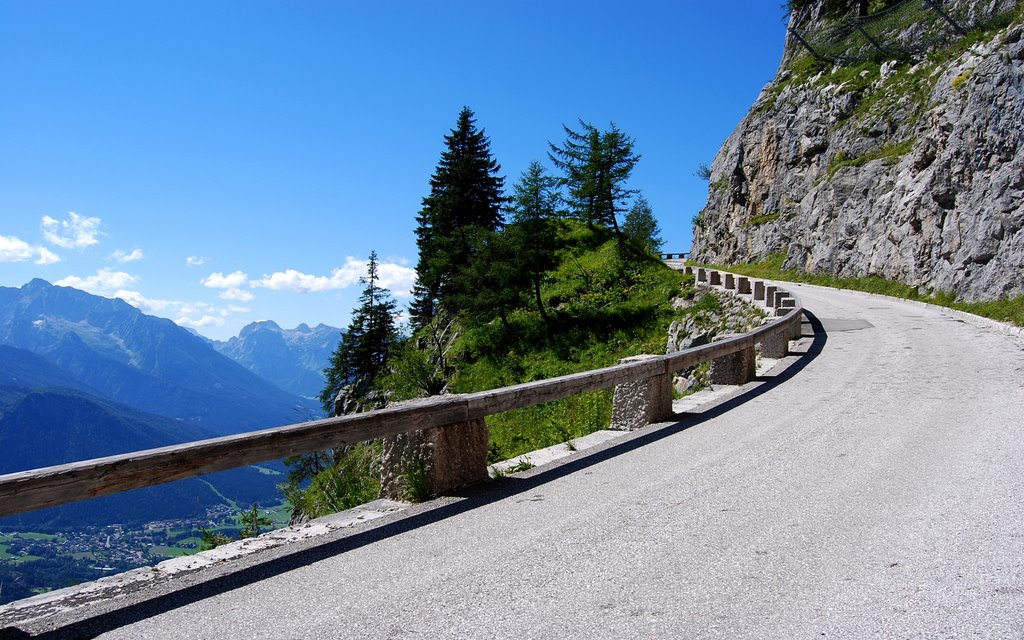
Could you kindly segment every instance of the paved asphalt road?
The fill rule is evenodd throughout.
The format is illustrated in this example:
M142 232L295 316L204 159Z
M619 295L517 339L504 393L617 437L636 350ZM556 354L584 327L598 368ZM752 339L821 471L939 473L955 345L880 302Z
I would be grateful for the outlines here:
M959 321L943 311L881 298L805 286L793 288L822 328L805 359L776 381L751 385L745 402L639 432L599 452L577 455L571 462L503 481L436 508L402 516L364 532L152 603L125 610L133 625L110 615L102 620L103 638L302 638L960 638L967 637L1024 638L1024 352L1021 341Z

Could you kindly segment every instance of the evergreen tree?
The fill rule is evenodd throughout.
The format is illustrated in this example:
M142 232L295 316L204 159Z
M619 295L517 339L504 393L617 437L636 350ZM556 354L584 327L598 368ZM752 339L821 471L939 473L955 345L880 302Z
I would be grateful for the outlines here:
M398 340L395 318L397 305L388 289L379 286L377 252L370 252L366 278L361 278L364 288L359 299L360 305L353 312L351 320L339 344L331 358L329 367L324 370L326 382L320 398L325 410L331 415L338 415L376 408L384 405L382 396L377 388L377 383L384 373L390 356Z
M457 125L443 138L446 147L430 181L431 193L423 199L423 206L417 218L416 236L419 253L414 299L411 309L414 325L421 328L435 315L437 307L451 292L452 285L461 270L467 268L480 244L481 230L493 232L502 226L502 211L504 178L498 175L500 167L490 154L490 143L483 130L477 130L474 114L467 106L459 114Z
M658 252L664 242L660 236L661 232L659 225L653 215L652 208L646 199L642 195L637 197L632 207L625 217L623 231L625 235L639 245L654 253Z
M633 153L634 140L623 133L612 122L608 131L601 131L589 123L580 120L581 131L577 131L562 125L567 137L561 147L549 142L549 157L555 166L564 172L562 183L568 188L568 203L576 216L591 226L601 224L611 228L621 236L616 214L625 211L625 205L633 191L625 186L636 163L641 157Z
M517 268L531 289L536 307L545 320L549 319L541 297L541 285L545 275L557 264L556 252L558 243L555 221L562 198L558 186L558 179L547 174L540 162L533 161L515 186L511 202L512 224L505 230L518 262Z

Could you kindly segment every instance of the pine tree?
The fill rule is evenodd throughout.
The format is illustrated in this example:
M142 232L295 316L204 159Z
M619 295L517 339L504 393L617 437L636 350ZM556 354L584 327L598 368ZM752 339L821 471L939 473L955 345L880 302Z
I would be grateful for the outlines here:
M337 415L375 408L384 404L376 384L386 371L388 360L396 346L398 335L395 323L397 305L388 289L379 286L378 263L376 251L370 253L366 277L361 279L364 287L359 299L360 305L353 312L351 320L339 344L331 358L329 367L325 370L326 384L319 398L328 414Z
M467 106L460 112L457 124L444 139L446 147L430 181L431 194L424 198L422 208L418 216L416 233L419 258L416 269L417 277L411 309L414 325L421 328L435 315L437 306L451 293L452 284L461 270L469 265L479 244L480 230L493 232L501 227L504 178L498 175L500 167L491 155L490 143L483 130L477 130L474 114Z
M623 233L634 242L652 252L656 254L664 243L660 236L661 232L659 225L653 214L652 208L646 199L642 195L637 197L632 207L625 217L623 228Z
M624 205L635 191L625 186L640 156L633 153L634 140L617 129L613 122L607 131L601 131L589 123L580 120L581 131L577 131L562 125L567 137L561 147L549 142L549 157L555 166L564 172L562 183L568 188L568 203L576 216L591 226L600 224L611 228L621 236L616 214L625 211Z

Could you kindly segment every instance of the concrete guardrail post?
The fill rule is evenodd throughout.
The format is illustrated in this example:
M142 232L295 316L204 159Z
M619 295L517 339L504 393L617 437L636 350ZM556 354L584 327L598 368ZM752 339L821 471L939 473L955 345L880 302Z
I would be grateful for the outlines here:
M730 273L726 273L724 276L724 288L728 290L734 290L736 287L735 279L734 275Z
M789 336L791 340L799 340L802 336L803 333L802 328L802 324L804 317L802 313L791 323L790 328L790 336Z
M781 307L782 300L790 297L789 292L781 289L777 289L775 293L774 302L773 306L777 307Z
M669 420L672 416L672 374L668 372L662 374L621 384L615 386L613 398L613 410L610 429L628 431L636 430L649 424ZM640 355L621 359L620 364L643 361L662 357L651 355Z
M753 295L753 299L756 301L765 301L765 285L763 281L758 280L754 282Z
M740 294L750 294L751 290L750 281L748 277L741 276L737 278L737 292Z
M415 491L410 487L411 483L423 482L430 495L440 495L465 486L488 480L487 461L489 432L483 417L396 435L383 438L383 454L381 464L381 497L396 500L408 500Z
M697 268L697 282L707 282L708 278L707 274L707 270L703 268Z
M687 275L694 275L694 271L693 267L689 266L685 266L687 267L684 267L684 274Z
M789 349L789 327L784 330L774 331L762 337L759 346L761 355L766 358L777 359L785 357L788 353Z
M713 286L720 286L722 283L722 274L717 271L713 270L709 272L709 284Z
M710 383L715 384L743 385L756 377L756 357L755 346L753 345L746 349L712 360L710 372ZM733 337L730 335L723 335L718 338Z
M777 287L773 285L766 285L764 289L764 303L767 308L773 308L775 305L775 296Z

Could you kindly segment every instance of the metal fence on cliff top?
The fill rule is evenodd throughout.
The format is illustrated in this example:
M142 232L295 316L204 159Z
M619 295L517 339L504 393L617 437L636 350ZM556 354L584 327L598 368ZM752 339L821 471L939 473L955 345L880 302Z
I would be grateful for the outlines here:
M821 28L801 31L791 27L790 31L800 44L818 59L833 62L849 63L881 58L906 58L921 54L935 47L962 36L972 29L990 23L1015 8L1018 2L942 2L938 0L904 0L886 9L866 16L845 18L836 23Z

